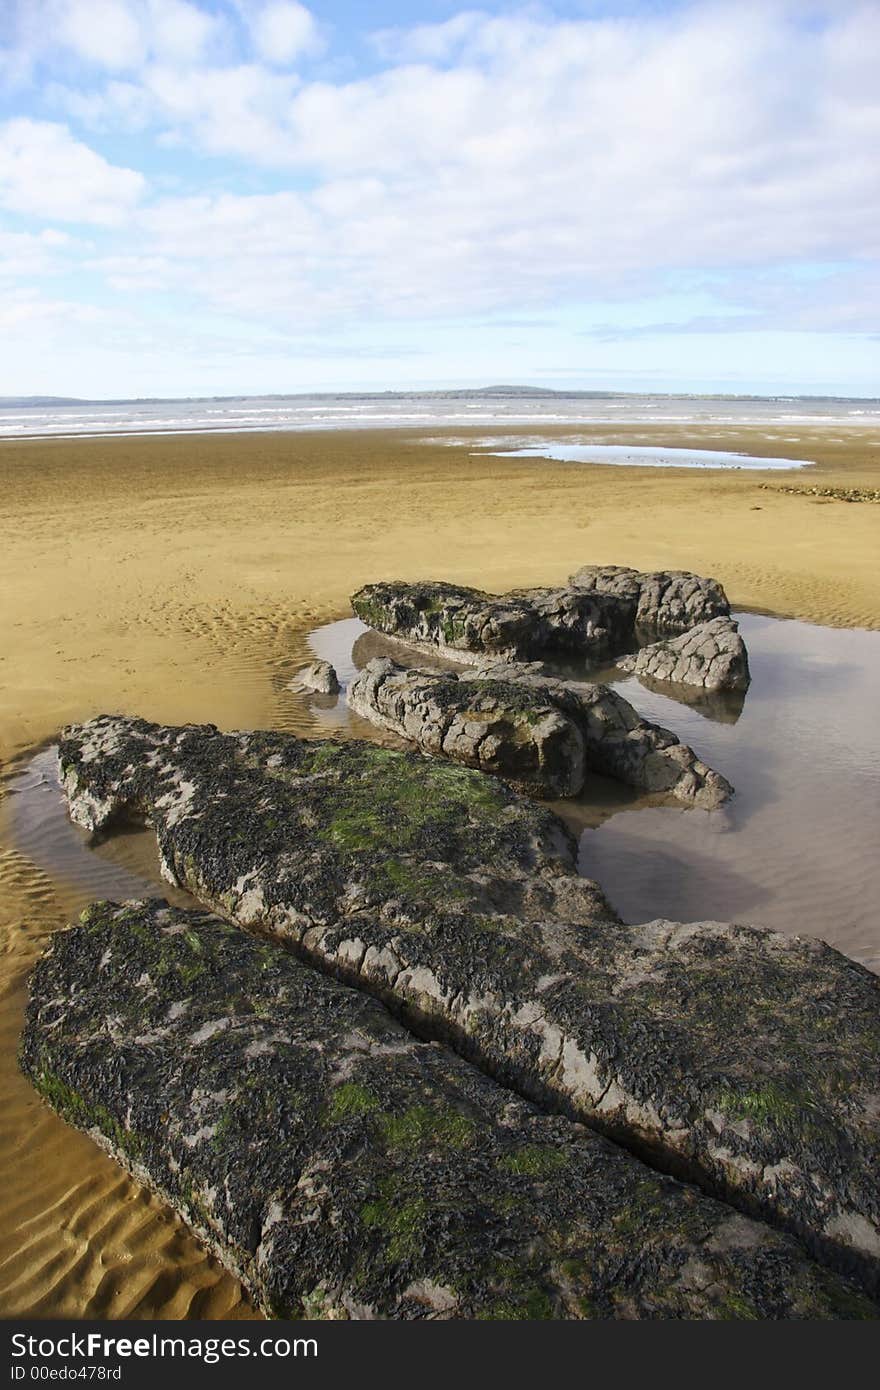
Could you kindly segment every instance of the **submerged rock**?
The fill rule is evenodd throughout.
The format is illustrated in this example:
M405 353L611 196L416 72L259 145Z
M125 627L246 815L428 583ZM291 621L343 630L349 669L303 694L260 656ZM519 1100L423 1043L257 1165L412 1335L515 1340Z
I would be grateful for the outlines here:
M670 638L642 648L638 652L622 658L617 663L622 670L663 682L687 684L710 691L745 691L751 683L746 648L734 619L719 617L698 625L677 638Z
M104 717L66 731L59 752L71 817L93 830L127 813L141 814L156 829L164 875L234 921L273 934L331 973L377 994L425 1033L444 1038L522 1094L562 1109L732 1202L802 1235L817 1256L877 1285L880 1254L878 1063L880 1056L880 979L820 941L720 923L621 925L596 886L576 875L574 842L555 815L480 773L365 744L306 741L274 733L221 734L211 726L168 728L132 719Z
M333 695L339 693L340 685L336 671L330 662L322 660L316 660L299 672L293 684L299 687L316 693Z
M681 633L696 625L730 613L728 600L721 584L716 580L683 571L641 572L622 566L584 566L571 577L570 583L574 588L594 594L611 596L634 605L634 624L637 631L645 636L652 634Z
M295 961L289 954L203 913L177 911L155 902L93 905L76 928L57 934L33 976L21 1051L22 1067L47 1101L165 1199L245 1285L267 1316L295 1318L871 1318L878 1311L848 1283L811 1262L797 1243L650 1169L600 1137L562 1118L544 1116L441 1047L416 1040L379 1003Z
M502 777L513 785L545 797L577 796L590 769L649 791L668 793L689 804L709 809L722 803L733 792L729 784L667 730L643 721L624 699L604 685L587 686L540 676L540 666L500 663L461 673L402 668L386 658L371 661L348 690L348 702L354 711L379 726L414 741L425 753L440 755Z
M538 692L516 684L490 681L460 682L454 673L440 675L429 670L403 669L387 659L371 661L348 689L347 701L352 710L379 726L415 742L425 753L442 756L503 778L512 785L545 797L567 797L582 791L585 769L583 740L577 725Z

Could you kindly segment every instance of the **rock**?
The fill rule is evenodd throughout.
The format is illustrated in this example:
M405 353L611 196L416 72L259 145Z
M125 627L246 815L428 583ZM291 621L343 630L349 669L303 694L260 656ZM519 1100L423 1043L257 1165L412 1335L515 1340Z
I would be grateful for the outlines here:
M478 661L487 655L510 659L532 659L551 649L587 654L600 659L626 647L632 630L636 605L613 596L569 589L536 589L499 596L440 582L427 581L418 583L388 582L365 586L350 599L355 612L368 626L418 648L442 651L463 663Z
M478 772L367 744L301 740L279 733L220 734L213 726L164 727L132 719L102 717L66 731L59 746L63 783L73 820L92 830L134 813L155 827L164 874L225 917L280 939L321 968L386 1000L423 1035L441 1037L524 1096L566 1112L739 1207L802 1236L814 1254L877 1287L880 1267L880 1192L875 1178L880 1129L877 1080L880 1051L880 979L820 941L720 923L622 925L596 885L577 877L574 841L553 813Z
M565 681L535 674L532 668L521 664L485 663L473 673L462 673L460 680L488 678L498 683L508 679L533 690L573 719L584 741L586 768L649 792L668 794L686 804L710 810L722 805L734 792L729 781L701 761L690 747L683 745L671 731L642 719L625 698L605 684Z
M718 581L679 571L644 573L616 566L587 566L575 573L567 587L519 590L500 596L442 582L389 582L367 585L351 597L356 615L375 630L424 650L440 651L465 664L488 658L527 662L550 652L574 653L599 662L658 635L679 633L716 617L729 615L728 601Z
M293 683L301 688L317 693L333 695L339 693L340 686L336 670L330 662L322 660L317 660L301 670Z
M371 661L348 689L347 700L353 711L377 725L414 742L426 753L443 757L502 777L513 786L548 798L576 795L584 787L584 742L576 724L538 691L509 682L478 681L461 683L453 672L441 675L430 670L404 669L387 659Z
M719 617L693 627L680 637L665 639L618 660L619 669L641 676L645 675L658 681L691 685L710 691L745 691L751 683L746 648L734 619Z
M729 602L719 581L682 571L641 572L621 566L584 566L570 578L571 587L598 595L609 595L635 605L635 629L644 636L652 634L679 633L718 616L729 616Z
M46 1100L164 1198L244 1285L267 1316L281 1318L872 1318L878 1311L847 1282L813 1264L797 1243L670 1179L659 1176L622 1150L566 1119L544 1115L441 1047L416 1040L377 1002L297 962L287 953L202 912L183 912L156 902L92 905L79 926L57 934L33 976L21 1051L22 1067Z
M732 787L668 731L643 721L624 699L604 685L583 686L536 675L539 666L499 663L463 673L405 669L385 658L371 661L348 690L348 703L355 712L379 726L415 742L422 750L499 776L520 789L548 798L578 795L588 768L649 791L668 793L689 804L711 809L731 796Z

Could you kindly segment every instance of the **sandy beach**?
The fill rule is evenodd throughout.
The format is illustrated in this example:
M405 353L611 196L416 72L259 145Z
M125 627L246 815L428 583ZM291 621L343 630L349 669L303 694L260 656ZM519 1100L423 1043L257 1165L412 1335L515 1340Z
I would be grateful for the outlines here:
M3 507L0 522L0 751L5 771L71 721L116 711L168 722L213 722L222 727L271 727L275 716L272 676L303 651L304 634L320 622L347 614L349 593L373 579L441 577L491 590L559 582L585 562L689 569L721 579L733 605L840 627L880 628L880 506L780 490L801 487L877 489L880 466L876 431L838 427L787 429L590 428L594 441L730 449L762 456L815 458L815 468L786 474L624 468L473 456L469 445L426 444L415 430L0 442ZM0 799L0 1043L1 1159L6 1176L0 1203L0 1310L7 1315L123 1317L253 1316L239 1288L153 1198L40 1104L14 1066L26 975L45 939L87 901L81 890L51 878L11 845Z

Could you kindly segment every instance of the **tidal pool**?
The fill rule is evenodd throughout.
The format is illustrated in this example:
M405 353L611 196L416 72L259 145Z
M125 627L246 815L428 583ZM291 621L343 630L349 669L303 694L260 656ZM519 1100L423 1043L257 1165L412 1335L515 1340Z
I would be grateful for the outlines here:
M616 910L630 923L656 918L737 920L819 937L880 971L880 797L880 731L876 718L876 692L880 678L880 632L828 628L752 614L737 614L748 647L753 679L746 696L712 697L656 685L650 689L615 669L566 669L565 674L609 681L647 718L670 728L734 784L736 795L726 807L710 812L685 808L660 796L646 796L609 779L592 776L581 798L554 803L554 808L578 834L580 872L599 881ZM7 803L13 841L46 871L91 896L175 895L160 880L153 834L131 830L97 842L68 822L58 783L54 749L39 752L12 782ZM310 695L288 687L300 661L292 660L289 669L275 673L276 727L309 737L359 737L404 746L348 710L344 692L338 697ZM375 634L354 617L315 629L307 638L310 653L333 662L344 688L371 657L387 653L403 664L450 665Z
M691 449L660 446L634 445L572 444L547 440L546 444L512 449L480 451L472 456L481 457L485 452L494 457L532 457L558 461L596 463L621 466L666 468L764 470L786 471L812 466L812 460L760 457L727 451Z

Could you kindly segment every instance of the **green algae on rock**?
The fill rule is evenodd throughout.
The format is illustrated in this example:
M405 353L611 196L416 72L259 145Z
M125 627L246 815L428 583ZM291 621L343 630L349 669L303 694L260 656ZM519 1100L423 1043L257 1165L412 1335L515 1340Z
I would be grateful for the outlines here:
M627 600L571 589L522 591L499 596L438 581L407 583L393 581L367 585L350 598L357 616L372 628L416 646L447 651L454 659L467 662L486 656L526 661L551 650L589 653L601 659L625 648L632 632L636 606Z
M416 1040L376 1001L305 966L281 949L202 912L185 912L154 902L92 905L77 926L56 935L33 975L21 1052L22 1067L45 1099L163 1197L244 1285L268 1316L324 1318L871 1318L878 1310L847 1281L811 1262L798 1243L647 1167L580 1124L541 1114L441 1046Z
M483 774L368 745L304 742L286 734L221 734L211 726L171 728L106 716L66 731L59 750L71 817L93 830L127 811L143 815L156 830L165 874L227 917L288 941L311 962L383 998L422 1031L443 1038L522 1094L585 1121L662 1166L801 1236L817 1256L877 1287L880 1264L880 1195L875 1178L880 1139L880 979L819 941L720 923L620 924L597 887L576 874L573 840L555 816Z
M643 573L617 566L585 566L564 587L517 590L500 596L440 581L387 581L366 585L350 598L355 612L368 626L413 645L447 652L452 658L466 662L486 656L511 660L529 660L553 651L574 653L602 660L664 634L684 632L698 623L729 614L729 603L719 582L682 571Z

